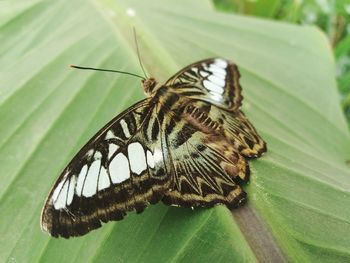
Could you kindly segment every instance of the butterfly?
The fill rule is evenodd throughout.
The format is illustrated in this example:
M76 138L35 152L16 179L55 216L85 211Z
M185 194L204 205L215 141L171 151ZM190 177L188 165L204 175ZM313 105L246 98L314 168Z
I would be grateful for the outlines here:
M140 213L150 204L154 204L160 201L168 205L187 207L211 207L218 204L223 204L230 208L242 206L246 200L246 194L240 186L249 180L249 170L248 159L259 157L267 150L266 144L240 109L242 102L241 87L239 82L240 74L236 65L228 60L221 58L214 58L193 63L177 73L164 84L160 84L153 78L142 79L142 86L149 97L136 103L114 118L86 143L62 172L48 196L41 215L41 228L53 236L66 238L83 235L109 221L123 219L129 211Z

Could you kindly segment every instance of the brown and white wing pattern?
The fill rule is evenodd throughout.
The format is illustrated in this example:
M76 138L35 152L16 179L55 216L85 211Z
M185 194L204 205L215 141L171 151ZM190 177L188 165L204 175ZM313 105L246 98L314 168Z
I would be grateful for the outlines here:
M167 81L166 85L184 101L183 106L174 107L174 115L179 119L169 121L169 126L174 126L170 123L176 123L173 132L167 136L167 143L175 172L173 177L174 182L172 191L166 192L163 200L165 204L193 207L199 206L208 207L221 203L231 208L237 207L244 203L246 196L240 185L249 180L249 166L246 158L256 158L266 151L266 144L258 134L253 126L239 109L242 101L241 88L239 81L240 76L237 66L230 61L220 58L216 58L196 62L186 67Z
M126 110L114 119L98 132L78 153L64 170L52 189L48 197L42 212L41 223L42 229L56 237L61 236L65 238L82 235L101 226L101 224L112 220L120 220L130 211L142 212L148 204L158 202L169 188L171 181L169 175L165 170L164 165L162 147L163 138L152 140L152 127L160 124L157 123L155 108L149 99L145 99Z
M240 74L236 65L230 61L222 58L214 58L212 59L208 59L191 64L180 71L167 81L165 85L174 88L179 95L186 96L195 99L199 99L210 103L231 111L235 111L240 108L242 99L241 91L241 87L239 82Z
M165 193L162 201L167 204L191 207L201 206L208 207L218 204L224 204L230 208L234 208L243 204L246 199L246 194L239 185L249 180L249 166L245 157L256 157L266 150L265 143L256 132L247 119L239 112L234 114L209 103L198 100L190 100L183 108L179 107L178 112L178 119L168 120L170 126L175 123L174 127L167 137L167 147L171 149L170 154L175 173L172 177L174 181L173 189Z
M248 119L245 116L243 112L239 111L233 113L216 107L212 107L211 115L216 116L216 120L222 125L222 130L229 143L243 156L247 158L256 158L261 156L267 150L265 141L262 139Z
M206 141L208 137L197 132L188 140L171 152L175 171L174 181L174 185L171 191L166 192L162 200L165 204L188 207L211 207L218 204L223 204L230 208L237 208L246 202L246 194L239 185L249 180L249 166L244 158L227 145L221 145L221 147L216 147L215 143L220 143L220 141Z

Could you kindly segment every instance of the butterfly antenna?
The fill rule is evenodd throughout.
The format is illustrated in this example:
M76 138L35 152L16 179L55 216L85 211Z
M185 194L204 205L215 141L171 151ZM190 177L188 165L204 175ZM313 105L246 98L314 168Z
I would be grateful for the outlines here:
M103 71L106 72L112 72L124 74L134 76L142 79L145 80L145 77L132 73L123 71L116 70L104 69L88 67L77 66L75 65L70 65L70 67L78 69L87 70Z
M138 58L140 66L144 74L145 78L148 78L147 74L145 72L143 65L141 61L141 57L140 55L138 43L137 38L136 31L135 27L133 27L134 39L136 47Z

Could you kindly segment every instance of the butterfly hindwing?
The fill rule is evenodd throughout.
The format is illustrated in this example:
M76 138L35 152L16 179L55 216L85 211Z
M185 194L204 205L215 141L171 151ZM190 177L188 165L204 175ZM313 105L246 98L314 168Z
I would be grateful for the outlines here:
M174 189L165 193L163 200L165 204L193 207L200 206L209 207L219 203L225 204L229 207L237 207L244 203L247 194L241 189L240 184L249 180L249 166L245 159L233 145L229 143L224 133L222 124L217 120L219 109L215 106L199 100L195 101L190 101L184 108L179 110L182 113L172 133L168 134L167 141L167 148L171 149L170 154L175 173L173 177L174 183Z
M217 107L212 107L211 114L212 118L214 119L222 125L222 131L225 135L229 142L239 153L245 157L250 158L255 158L261 156L266 150L266 144L257 132L253 126L245 116L243 112L239 111L234 112L230 112Z
M126 212L134 210L141 212L149 203L155 203L161 199L164 193L169 187L170 179L164 168L163 156L161 149L161 140L152 140L151 130L147 129L151 123L156 121L155 107L148 102L151 100L147 99L136 104L118 116L97 133L80 151L62 173L50 193L42 213L42 228L54 236L61 236L66 237L82 235L93 229L100 227L102 222L107 222L111 220L120 220L125 216Z
M180 71L167 81L165 85L173 87L178 94L195 99L199 99L210 103L231 111L235 111L240 108L242 99L241 91L241 87L239 82L240 74L236 65L230 61L220 58L213 59L208 59L191 64Z

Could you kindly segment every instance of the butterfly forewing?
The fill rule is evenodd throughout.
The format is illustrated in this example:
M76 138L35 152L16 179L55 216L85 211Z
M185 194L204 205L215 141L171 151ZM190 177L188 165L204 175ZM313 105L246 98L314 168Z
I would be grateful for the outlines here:
M180 71L167 81L165 85L171 86L177 89L177 92L182 95L197 99L203 100L223 108L234 111L240 108L242 99L241 88L239 81L240 75L236 65L229 61L221 58L216 58L212 59L208 59L191 64Z
M128 211L135 210L140 213L149 203L155 203L161 199L165 190L169 188L169 176L165 173L163 157L161 149L161 140L152 141L151 130L147 129L150 123L156 121L155 105L150 104L150 100L144 100L118 116L97 133L82 149L73 159L63 172L50 193L42 214L42 228L55 236L61 236L65 237L81 235L100 226L102 222L122 219Z

